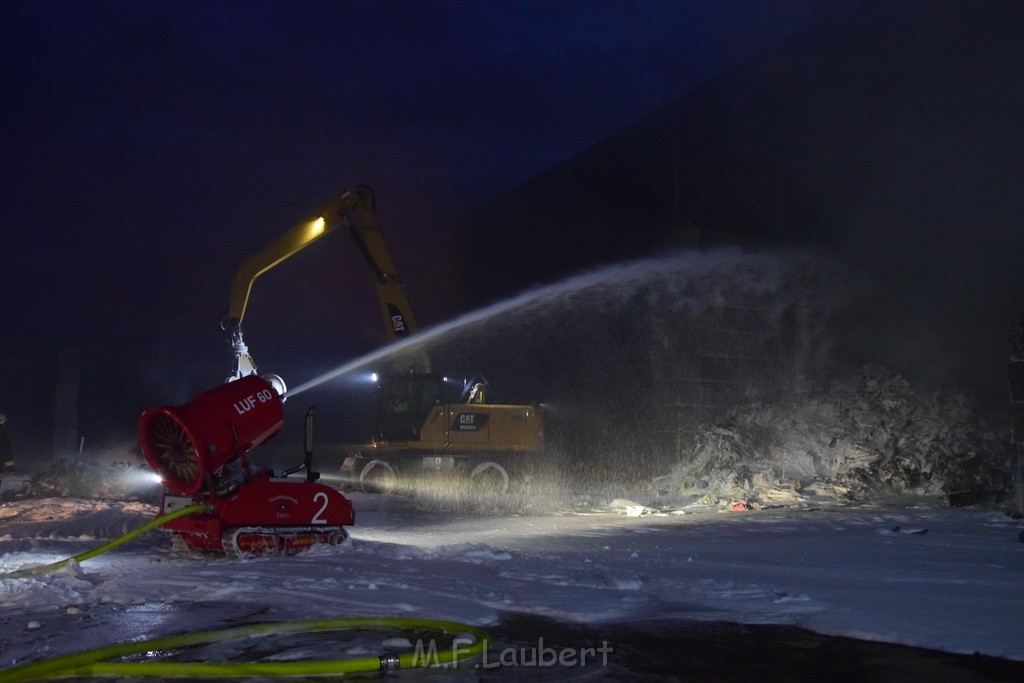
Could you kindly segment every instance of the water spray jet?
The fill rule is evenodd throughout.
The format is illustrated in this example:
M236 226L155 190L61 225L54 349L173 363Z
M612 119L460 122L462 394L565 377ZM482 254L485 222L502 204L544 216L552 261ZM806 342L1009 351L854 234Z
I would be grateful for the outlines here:
M628 294L634 292L639 284L646 283L657 277L665 277L685 271L687 266L698 272L706 269L697 253L685 252L666 258L656 258L609 266L600 270L581 274L561 281L525 291L506 299L461 315L445 323L420 331L417 335L408 337L339 366L288 391L286 397L293 397L318 386L375 363L383 363L392 357L407 354L413 349L436 342L446 337L503 316L514 314L520 316L532 312L541 312L554 301L604 287L619 286Z

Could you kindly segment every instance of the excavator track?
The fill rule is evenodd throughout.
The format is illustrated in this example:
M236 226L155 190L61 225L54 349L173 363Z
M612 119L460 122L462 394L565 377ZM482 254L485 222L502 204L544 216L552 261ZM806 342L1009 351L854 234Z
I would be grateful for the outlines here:
M221 540L224 553L229 557L237 559L271 556L294 555L320 544L335 546L343 544L348 538L348 534L343 526L278 527L262 526L230 528L223 532Z

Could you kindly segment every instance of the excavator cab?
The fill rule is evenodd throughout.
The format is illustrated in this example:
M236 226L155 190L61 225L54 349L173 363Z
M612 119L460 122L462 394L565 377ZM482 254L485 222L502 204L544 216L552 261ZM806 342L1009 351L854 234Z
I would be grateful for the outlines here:
M458 402L458 397L443 377L430 373L409 372L383 376L378 386L378 408L375 441L412 441L419 440L421 427L436 406Z

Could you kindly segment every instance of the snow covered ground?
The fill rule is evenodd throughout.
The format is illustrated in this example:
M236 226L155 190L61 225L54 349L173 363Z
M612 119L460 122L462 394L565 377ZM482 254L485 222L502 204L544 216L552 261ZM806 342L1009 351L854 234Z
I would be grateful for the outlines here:
M696 507L683 510L631 508L624 501L567 505L553 511L519 516L451 513L393 496L352 494L358 515L351 542L340 548L317 548L301 556L233 561L222 557L173 553L168 534L156 531L103 555L46 576L0 580L0 668L115 642L257 622L364 615L408 616L493 626L509 615L529 615L588 625L600 633L601 625L634 621L697 620L796 625L817 632L1024 661L1024 545L1016 540L1024 525L998 510L947 507L938 499L917 498L900 504L844 506L807 498L787 508L727 512ZM150 520L157 510L148 504L49 497L0 504L0 573L65 558L96 546Z

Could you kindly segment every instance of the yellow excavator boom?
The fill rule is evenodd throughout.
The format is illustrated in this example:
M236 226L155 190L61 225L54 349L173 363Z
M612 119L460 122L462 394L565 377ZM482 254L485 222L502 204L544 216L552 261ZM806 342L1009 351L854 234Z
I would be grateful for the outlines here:
M401 339L419 330L401 279L388 249L376 214L373 191L367 186L359 185L326 204L316 213L291 228L262 250L248 257L237 270L232 281L229 310L220 325L230 336L236 362L230 379L256 373L256 368L242 337L242 326L253 286L257 278L314 242L339 227L347 227L360 251L375 274L379 306L389 341ZM421 370L427 361L423 360L418 363Z

